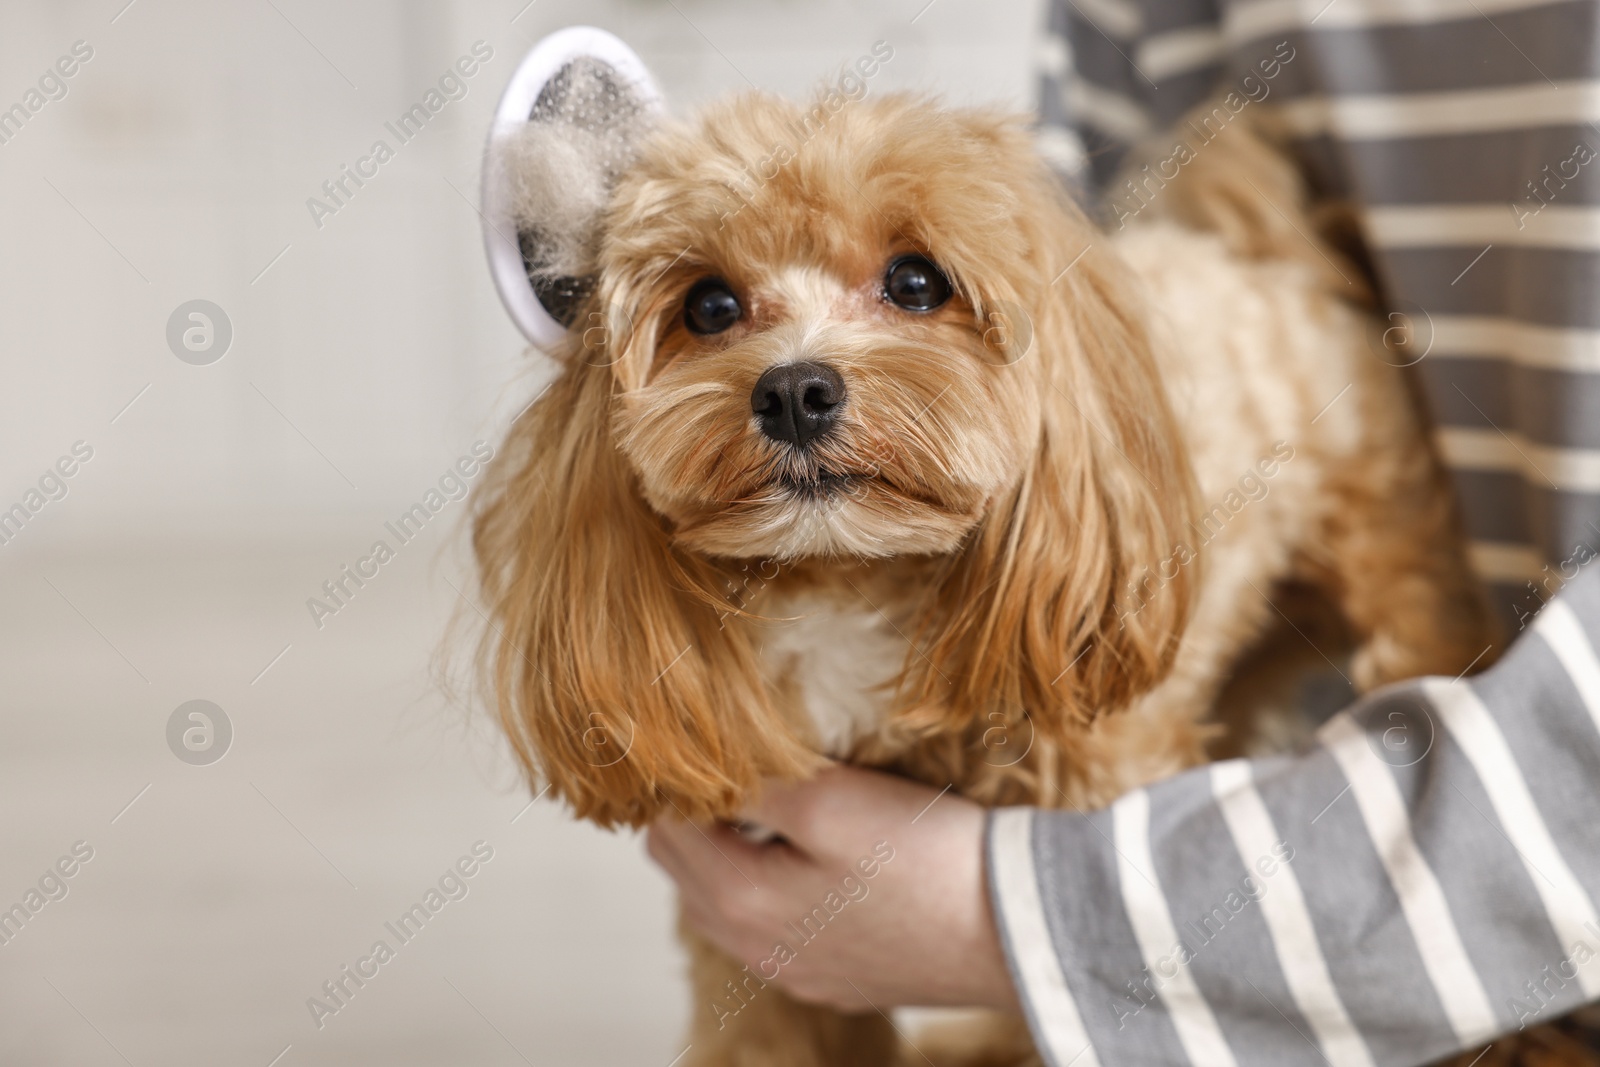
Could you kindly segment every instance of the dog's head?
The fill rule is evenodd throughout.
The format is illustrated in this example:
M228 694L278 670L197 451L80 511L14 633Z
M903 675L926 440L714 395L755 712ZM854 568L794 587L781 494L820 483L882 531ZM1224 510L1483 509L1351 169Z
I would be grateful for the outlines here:
M727 813L761 774L802 774L813 759L772 712L744 630L726 624L725 572L739 562L938 557L901 690L907 714L954 730L1000 706L1067 730L1125 702L1167 670L1187 606L1186 574L1141 612L1118 619L1116 593L1178 543L1191 498L1187 462L1157 377L1134 291L1103 242L1037 159L1021 121L989 110L947 110L923 99L825 97L809 108L753 93L709 109L695 123L654 129L619 174L591 241L592 275L571 288L590 294L575 316L562 377L518 424L480 512L476 544L501 627L492 656L503 718L520 752L586 815L638 822L668 799L687 813Z
M611 353L618 387L617 438L650 505L671 522L677 544L708 556L784 560L819 556L872 557L953 552L1033 458L1051 385L1040 378L1024 308L1037 306L1049 286L1048 265L1015 182L995 179L1019 137L992 115L957 115L907 101L845 103L835 115L822 103L811 110L752 95L707 113L696 128L667 131L620 184L599 257L599 306L629 330Z

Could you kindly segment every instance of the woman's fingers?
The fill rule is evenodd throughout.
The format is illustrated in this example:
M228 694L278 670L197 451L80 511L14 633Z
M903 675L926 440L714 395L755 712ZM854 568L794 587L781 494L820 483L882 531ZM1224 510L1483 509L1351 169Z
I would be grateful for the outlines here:
M884 831L906 823L940 794L937 789L881 772L836 763L803 783L767 783L761 795L743 814L752 822L776 831L798 850L819 859L853 856L884 835Z

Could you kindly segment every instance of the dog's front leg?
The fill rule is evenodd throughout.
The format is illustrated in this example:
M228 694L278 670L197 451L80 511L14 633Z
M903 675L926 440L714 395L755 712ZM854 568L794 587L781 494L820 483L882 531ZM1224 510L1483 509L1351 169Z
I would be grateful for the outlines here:
M896 1036L888 1021L875 1011L855 1015L800 1003L682 926L679 932L690 952L691 1001L690 1049L684 1060L685 1067L888 1067L895 1062Z

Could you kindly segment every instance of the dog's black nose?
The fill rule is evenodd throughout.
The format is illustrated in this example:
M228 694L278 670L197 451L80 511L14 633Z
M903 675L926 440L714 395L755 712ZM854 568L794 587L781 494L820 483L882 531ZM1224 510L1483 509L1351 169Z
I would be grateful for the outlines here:
M751 408L759 421L762 432L774 441L804 447L834 426L846 396L846 388L840 375L828 365L810 362L798 362L773 367L766 371L757 382L751 396Z

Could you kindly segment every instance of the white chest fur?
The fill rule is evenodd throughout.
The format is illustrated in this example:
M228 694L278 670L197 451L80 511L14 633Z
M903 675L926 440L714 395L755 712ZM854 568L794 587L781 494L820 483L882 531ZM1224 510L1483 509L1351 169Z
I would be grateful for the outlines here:
M889 684L903 665L909 645L884 616L864 602L845 603L832 596L796 593L776 596L756 607L759 612L775 621L762 625L762 648L766 666L779 691L799 697L802 712L813 728L813 742L822 753L839 758L848 754L854 741L877 728L887 716L892 692Z

